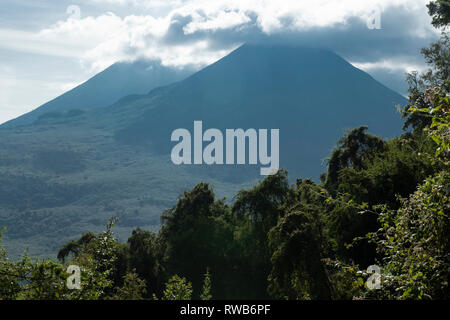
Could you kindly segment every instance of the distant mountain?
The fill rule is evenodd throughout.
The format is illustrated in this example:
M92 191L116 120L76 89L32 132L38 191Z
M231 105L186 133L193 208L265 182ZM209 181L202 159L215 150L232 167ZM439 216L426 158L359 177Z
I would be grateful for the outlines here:
M52 113L56 112L63 113L74 109L87 110L94 108L107 106L117 101L118 99L131 94L145 94L157 87L164 86L183 79L194 72L189 69L178 69L166 67L155 61L139 60L133 63L123 62L115 63L82 84L35 109L28 113L5 123L2 127L12 127L30 124L46 113Z
M317 180L327 167L322 163L346 129L367 125L370 132L385 137L391 137L401 132L401 120L394 107L394 103L403 105L407 102L404 97L392 91L330 51L319 49L284 46L264 46L244 45L215 63L181 81L155 88L147 94L126 96L111 105L104 107L105 96L120 89L102 91L106 86L97 81L99 91L89 89L91 99L100 99L103 103L82 103L87 111L62 117L44 117L28 126L0 126L0 226L7 226L4 242L15 258L29 246L31 255L54 255L62 244L86 231L98 232L103 229L108 218L115 215L120 218L117 227L121 239L126 239L132 229L138 227L155 230L159 228L159 217L163 210L174 204L183 191L202 181L212 183L219 197L233 195L237 190L250 186L260 179L259 166L196 165L174 165L170 158L170 151L174 144L170 139L172 131L178 128L192 129L194 120L202 120L204 128L233 129L280 129L280 167L289 169L290 179L311 177ZM69 110L80 105L55 105L54 109L45 106L45 112ZM128 81L104 76L112 81L120 81L128 85Z
M320 161L329 155L338 138L342 136L345 130L361 125L367 125L372 133L385 137L392 137L401 132L401 119L393 104L406 104L406 99L375 80L368 74L356 68L332 52L320 49L279 46L275 47L244 45L222 59L181 82L155 91L144 97L136 97L131 101L125 101L109 111L113 113L118 110L132 116L124 129L116 131L115 136L119 142L135 144L151 142L153 147L162 154L167 154L171 145L168 138L175 128L192 128L194 120L202 120L205 128L218 128L223 131L228 128L255 128L280 129L280 155L281 165L297 176L317 178L324 169ZM221 171L225 168L214 167Z

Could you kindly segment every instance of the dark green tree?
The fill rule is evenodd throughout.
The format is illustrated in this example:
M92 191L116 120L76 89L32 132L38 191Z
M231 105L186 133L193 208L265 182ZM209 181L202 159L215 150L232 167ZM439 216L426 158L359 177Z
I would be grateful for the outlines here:
M204 269L208 266L213 277L217 274L221 274L221 280L217 280L213 289L213 297L222 298L227 297L227 289L230 285L227 280L232 275L233 263L228 259L230 250L234 245L233 228L230 224L231 218L230 210L223 200L215 200L213 191L208 184L200 183L178 200L177 205L166 211L162 217L163 224L160 235L164 249L164 258L163 263L166 268L167 274L177 274L190 279L195 294L194 298L199 298L202 286Z
M435 0L437 1L432 1L427 5L428 11L429 9L429 14L432 18L432 22L433 26L437 28L441 27L445 27L449 25L450 21L450 2L446 0Z
M368 127L362 126L350 131L342 138L338 141L338 146L334 149L328 162L328 171L326 177L325 187L335 196L339 182L339 175L342 170L347 168L360 169L364 169L367 160L373 157L375 153L385 150L386 146L385 142L380 138L366 133Z
M140 278L145 279L147 288L146 286L147 297L151 297L153 293L160 295L164 288L166 280L167 282L164 266L162 265L163 255L161 240L158 236L158 234L151 231L142 230L138 228L139 229L134 230L128 240L128 269L136 272Z
M277 174L269 176L253 188L239 191L236 197L233 207L233 213L239 223L237 235L237 240L240 246L241 257L239 270L241 275L243 276L244 286L241 291L246 299L260 299L270 297L267 290L268 286L267 280L271 269L271 263L272 251L269 245L268 236L269 231L277 224L279 218L282 213L282 208L289 195L290 190L286 171L280 170Z
M275 298L288 299L331 299L331 287L323 260L328 245L324 233L324 209L323 205L325 193L321 187L317 186L310 180L303 181L299 180L295 192L294 200L287 204L277 224L269 233L270 245L273 251L271 259L272 269L269 276L269 291Z

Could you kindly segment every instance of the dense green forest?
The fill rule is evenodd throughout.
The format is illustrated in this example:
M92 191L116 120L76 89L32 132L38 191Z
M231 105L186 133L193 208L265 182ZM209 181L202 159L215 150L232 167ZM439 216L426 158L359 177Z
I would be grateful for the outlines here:
M450 5L444 1L433 1L428 6L433 25L443 30L440 39L422 52L430 68L423 74L409 73L409 104L400 110L405 120L402 136L386 141L369 133L366 127L355 128L340 139L328 160L328 170L322 175L320 185L309 179L298 179L294 185L289 184L288 173L282 170L249 189L242 190L236 194L231 204L222 199L216 199L212 187L202 182L180 197L176 205L161 214L161 229L157 232L135 229L126 243L119 243L114 234L115 217L111 219L102 234L86 233L79 239L69 242L60 249L57 260L33 260L26 256L15 262L8 260L6 251L0 246L0 299L271 299L449 299L450 253L450 173L449 168L450 134L450 40L445 28L450 24ZM81 267L81 290L70 290L66 285L68 265L76 265ZM380 268L380 288L369 288L366 281L374 275L366 269L374 264Z

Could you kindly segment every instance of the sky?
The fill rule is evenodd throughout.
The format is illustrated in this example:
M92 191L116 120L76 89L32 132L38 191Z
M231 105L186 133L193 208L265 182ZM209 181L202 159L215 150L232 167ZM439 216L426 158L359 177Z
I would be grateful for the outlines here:
M133 61L137 59L155 59L167 66L178 68L189 66L199 69L219 59L244 43L291 44L326 48L334 51L357 67L369 73L376 79L402 94L406 94L405 74L414 70L422 71L426 68L419 50L439 38L439 31L431 26L426 7L428 0L198 0L0 0L0 123L10 120L35 108L80 84L117 61Z

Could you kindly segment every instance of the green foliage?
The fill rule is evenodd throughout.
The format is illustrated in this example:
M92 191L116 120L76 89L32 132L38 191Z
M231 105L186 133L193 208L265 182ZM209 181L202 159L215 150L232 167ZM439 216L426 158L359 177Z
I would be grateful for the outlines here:
M9 300L16 299L21 291L20 280L20 275L24 273L21 267L28 261L26 260L21 262L25 262L25 263L14 263L10 261L7 257L6 251L0 243L0 300ZM3 231L0 229L0 241L2 240L3 235Z
M24 285L21 289L21 293L18 299L31 300L55 300L59 299L70 298L69 291L66 286L66 279L68 275L65 272L62 265L52 261L43 261L41 262L37 261L33 264L30 260L28 264L28 272L22 273L21 277L24 281ZM26 264L24 260L21 271L25 271Z
M367 233L376 231L379 227L378 214L372 207L378 204L385 204L391 208L398 208L400 204L396 195L407 196L428 176L439 170L442 166L424 155L435 151L434 143L430 143L421 135L406 134L400 138L396 138L386 142L365 133L365 127L352 131L345 137L341 139L340 146L334 150L330 159L327 177L324 186L333 197L328 200L332 206L327 210L327 227L337 255L344 261L350 264L354 263L366 266L373 263L376 257L375 246L369 243L365 237ZM346 155L351 153L352 157Z
M116 294L110 299L117 300L142 300L147 291L146 287L145 280L140 279L136 273L132 272L133 273L127 273L124 277L124 282L123 286L116 289Z
M432 16L432 23L436 28L441 27L445 27L449 25L450 23L450 2L446 0L435 0L437 1L432 1L427 5L429 12L430 16Z
M365 202L370 205L382 203L386 203L394 207L399 205L395 195L399 194L405 196L414 191L416 186L420 183L428 176L440 168L441 166L431 159L423 155L434 151L434 146L432 146L420 136L412 137L406 135L402 137L393 139L387 142L383 151L377 152L372 154L372 158L363 162L364 169L349 168L345 168L340 171L338 179L339 183L334 189L337 195L342 195L347 194L352 195L351 199L360 203Z
M64 263L67 258L72 254L72 255L77 256L84 250L86 250L86 246L87 246L95 239L95 235L91 232L88 232L83 234L80 239L76 240L73 240L64 245L59 251L57 255L58 260L62 261Z
M328 162L328 170L325 185L328 190L334 194L336 194L336 189L339 182L339 175L342 170L350 168L356 170L364 169L366 166L366 162L373 157L376 152L384 151L385 147L385 142L380 138L366 133L367 127L362 126L358 128L354 129L349 132L342 138L338 142L338 146L334 149Z
M85 243L82 248L70 263L80 266L81 270L81 279L82 289L74 291L74 296L79 299L105 299L113 293L116 263L118 256L119 245L113 233L112 229L118 218L112 218L108 223L105 231L91 238L89 242Z
M192 294L192 284L184 278L181 278L177 275L173 275L169 280L164 291L164 296L163 294L162 300L191 300Z
M450 40L448 32L443 32L440 39L429 47L421 50L430 69L424 73L419 75L417 71L408 75L407 79L409 83L409 104L402 110L403 116L406 120L404 125L404 129L411 127L416 131L420 131L430 126L433 117L432 110L439 105L439 101L434 100L444 98L438 93L449 92L450 88Z
M290 190L286 171L281 170L275 175L269 176L253 188L238 192L232 209L236 220L241 221L238 225L236 236L240 250L239 257L239 269L242 273L246 288L241 288L245 293L244 297L254 299L258 299L268 298L268 284L267 280L271 269L271 261L272 251L269 244L268 233L276 225L279 218L282 213L282 206L289 197Z
M413 105L408 110L411 114L418 113L427 113L431 119L431 122L429 127L424 128L430 138L436 143L437 147L435 154L435 156L440 157L444 164L449 166L448 157L450 153L450 94L442 88L438 87L428 89L425 93L426 98L428 101L428 107L422 108Z
M202 292L200 296L201 300L211 300L212 297L211 292L211 278L210 273L208 268L207 271L205 275L204 274L204 279Z
M403 204L399 210L386 210L379 216L382 227L378 232L371 236L378 245L378 249L385 255L384 274L380 296L387 299L450 299L448 282L450 266L450 240L449 236L450 226L450 176L446 171L426 180L408 199L402 200Z
M278 221L277 225L269 232L270 243L273 253L271 260L272 270L269 276L269 289L272 295L277 298L300 299L331 299L330 284L322 260L325 246L322 209L321 203L322 199L322 189L309 180L297 182L293 203L287 205L283 214Z
M139 229L134 230L128 240L128 250L127 257L128 269L132 269L138 274L140 278L145 279L147 285L146 290L150 298L150 293L162 292L166 279L164 268L162 264L163 258L163 249L160 237L154 232L142 230L138 228Z
M66 286L66 280L68 276L64 268L61 264L50 260L36 261L33 262L25 252L23 258L16 262L12 262L7 259L5 250L0 244L0 300L10 300L14 299L25 300L43 300L72 299L73 297ZM0 232L0 241L2 236Z
M213 274L224 274L223 283L218 283L214 296L225 297L227 288L226 281L231 268L227 259L234 245L233 229L230 223L232 218L230 210L223 200L215 200L213 192L209 185L201 183L189 192L185 192L174 207L166 211L162 217L164 224L161 229L160 234L164 252L163 263L167 274L181 274L189 278L197 295L201 292L204 268L208 266Z
M365 288L364 285L367 278L367 274L364 278L364 273L360 271L357 265L347 265L339 260L333 260L330 258L323 259L327 272L329 276L329 280L331 284L332 298L336 300L346 300L359 299L363 294Z
M402 201L402 206L397 210L390 210L384 207L379 219L382 227L375 233L370 235L380 251L385 255L384 273L382 290L377 294L381 297L391 299L449 299L448 283L450 266L450 244L449 240L450 222L449 214L450 202L450 181L448 156L450 149L450 106L447 82L440 87L428 88L423 94L425 105L417 103L410 106L407 111L410 115L425 114L430 118L429 125L421 129L426 132L429 139L435 143L436 147L434 152L426 155L437 160L442 167L443 171L428 178L420 186L418 190Z

